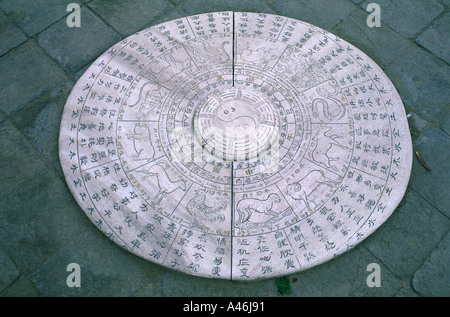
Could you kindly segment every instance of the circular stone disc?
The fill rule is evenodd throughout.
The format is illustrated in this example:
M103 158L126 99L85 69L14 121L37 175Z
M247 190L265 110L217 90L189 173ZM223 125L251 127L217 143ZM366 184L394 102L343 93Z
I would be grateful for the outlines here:
M320 264L348 250L366 238L390 216L404 195L410 175L412 160L412 145L403 104L391 81L369 57L351 44L311 24L276 15L234 12L218 12L182 18L151 27L126 38L99 57L77 82L65 105L60 132L60 159L68 185L77 201L95 225L117 244L150 261L190 274L215 278L244 280L286 275Z

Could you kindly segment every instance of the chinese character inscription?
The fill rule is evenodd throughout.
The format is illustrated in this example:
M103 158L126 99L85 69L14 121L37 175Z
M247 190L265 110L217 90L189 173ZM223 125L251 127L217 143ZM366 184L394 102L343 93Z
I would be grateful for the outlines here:
M63 114L60 137L60 159L68 185L77 201L92 222L112 240L129 251L158 264L194 275L225 279L256 279L290 274L324 262L351 248L367 237L390 216L404 195L409 178L412 158L412 146L404 107L393 85L380 68L365 54L351 44L313 25L285 17L258 13L218 12L182 18L154 26L132 35L109 49L92 64L76 84L67 101Z

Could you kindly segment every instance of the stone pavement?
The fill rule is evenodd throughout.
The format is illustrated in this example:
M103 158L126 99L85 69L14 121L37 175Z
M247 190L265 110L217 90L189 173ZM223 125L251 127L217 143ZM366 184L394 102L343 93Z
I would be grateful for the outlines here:
M0 181L0 296L450 296L450 233L450 176L448 165L450 158L450 36L450 12L448 0L314 0L85 0L81 1L69 0L0 0ZM57 143L61 114L68 94L76 81L95 58L121 39L149 26L186 15L223 10L274 13L309 22L333 33L360 48L382 67L396 87L406 107L414 146L432 170L428 172L415 158L410 182L405 198L389 220L372 235L352 250L327 263L292 276L246 283L193 277L164 268L141 259L123 250L108 239L89 221L68 190L59 164ZM81 6L81 28L70 28L66 26L67 4L77 1ZM367 3L377 2L381 8L381 28L370 28L366 26ZM73 261L81 266L81 288L68 288L66 266ZM367 265L375 262L381 267L381 287L369 288L366 283Z

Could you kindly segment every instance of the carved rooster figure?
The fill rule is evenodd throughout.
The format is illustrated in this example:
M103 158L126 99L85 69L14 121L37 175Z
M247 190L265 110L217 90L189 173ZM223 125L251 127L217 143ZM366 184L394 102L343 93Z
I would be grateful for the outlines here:
M227 208L227 200L225 196L208 195L208 199L205 199L207 195L205 189L200 189L196 191L196 192L194 197L188 202L187 209L188 213L193 217L194 221L194 225L198 226L205 222L221 222L225 221L225 216L223 213Z

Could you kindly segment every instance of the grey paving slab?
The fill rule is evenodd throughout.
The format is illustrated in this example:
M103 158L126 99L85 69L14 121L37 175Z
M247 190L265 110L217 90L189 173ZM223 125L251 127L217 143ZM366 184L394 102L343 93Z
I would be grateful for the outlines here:
M441 129L445 132L450 135L450 105L439 115L439 119L438 120L440 129Z
M413 44L412 44L398 56L393 63L386 68L387 74L394 84L402 98L412 110L428 121L433 120L436 116L448 103L450 96L450 91L448 88L450 85L450 78L448 75L450 70L449 66L425 50Z
M87 64L110 47L119 41L121 37L88 9L82 6L81 11L82 20L80 29L76 27L70 28L68 27L65 20L60 21L38 35L37 41L50 56L69 74L73 74L82 67Z
M60 82L66 80L66 75L48 55L33 41L29 41L0 58L0 68L2 72L0 79L0 94L2 97L0 100L0 109L8 116L20 109L35 99L59 85Z
M429 124L429 122L413 112L408 109L410 107L406 107L406 113L410 115L408 119L408 122L411 134L412 139L413 143L419 136L422 132Z
M0 215L0 242L5 249L9 250L15 247L21 240L26 239L30 240L33 236L32 232L28 230L27 220L24 216L24 207L16 192L3 199L0 203L0 210L2 211Z
M450 63L450 39L448 35L450 32L450 11L448 11L433 22L416 40L416 42L447 62Z
M419 295L409 288L401 288L395 295L395 297L420 297L420 295Z
M330 31L353 44L370 56L377 64L383 68L387 65L397 56L406 49L409 42L387 26L383 25L379 28L375 27L371 28L366 25L368 13L361 10L355 10L341 23L335 27Z
M3 43L0 47L0 56L4 54L14 47L16 47L26 41L27 39L26 35L17 27L15 25L12 21L1 12L0 13L0 43Z
M16 281L13 285L6 289L0 296L5 297L35 297L39 296L39 293L34 287L29 279L25 277L21 277L20 279Z
M395 294L400 287L400 280L391 272L375 257L362 247L356 247L356 248L314 269L292 276L292 279L297 279L297 281L290 284L295 296L330 296L334 297L355 296L391 296ZM367 266L372 263L377 263L380 267L380 287L369 287L366 282L368 276L371 272L367 272Z
M18 186L32 176L44 166L43 161L26 139L13 125L10 121L6 121L0 124L0 179L2 180L0 183L0 200L11 192Z
M145 28L150 27L157 24L162 23L180 18L187 16L186 15L186 13L180 9L178 8L174 8L155 20L151 21L150 23L145 26Z
M16 191L15 192L2 201L0 203L0 209L2 212L0 215L0 241L5 250L14 258L19 268L22 272L26 272L37 266L42 261L43 257L42 253L39 247L34 241L35 231L29 226L29 216Z
M282 15L308 22L320 27L326 30L330 30L334 26L346 18L350 12L352 12L355 8L354 4L347 0L335 0L331 6L329 1L323 0L314 1L300 0L279 0L274 3L273 8L274 10Z
M373 151L371 157L380 152L380 147L387 148L391 147L391 137L397 137L397 130L402 136L409 137L401 133L409 133L406 124L406 119L401 108L401 102L396 94L387 92L385 87L389 87L390 83L383 73L377 68L367 72L360 70L355 74L353 69L333 68L332 64L338 63L346 67L350 64L358 64L351 55L334 59L329 56L338 56L334 51L345 54L343 47L336 43L338 39L329 38L325 32L308 26L300 28L305 32L318 34L304 45L319 50L320 45L328 48L314 56L315 60L325 64L327 56L330 61L329 73L338 73L339 81L342 86L354 87L353 78L366 83L368 78L377 78L379 84L375 84L384 92L382 97L373 87L357 89L353 93L360 96L350 98L352 89L346 89L347 93L340 91L333 81L325 84L328 74L324 69L315 69L306 75L298 65L302 65L306 68L312 67L308 61L299 59L298 52L267 40L269 34L280 41L285 32L277 29L292 23L284 18L252 13L223 13L219 12L186 19L166 24L162 27L176 34L177 24L189 22L183 29L199 30L195 34L203 37L215 20L218 28L210 29L211 34L221 30L218 23L223 18L230 25L235 19L236 33L241 35L235 40L235 53L224 51L232 48L232 33L229 27L225 29L228 34L218 37L218 41L209 43L210 37L201 38L202 42L195 44L183 42L188 48L182 54L172 39L168 38L167 50L171 49L170 57L158 59L154 64L163 65L162 70L147 68L142 72L138 62L133 62L132 55L127 55L128 47L123 54L116 54L109 63L113 68L125 69L128 74L120 75L125 80L133 83L127 91L129 83L111 84L103 84L103 80L110 81L106 67L98 79L93 80L96 65L104 66L101 60L107 60L106 53L95 62L95 66L86 73L77 83L66 105L60 133L60 157L71 191L76 192L82 189L91 195L92 200L82 201L79 195L74 194L80 205L95 224L100 214L91 212L93 207L103 212L110 209L109 216L102 219L106 233L121 237L121 241L130 251L147 259L190 274L226 279L246 279L265 278L283 275L320 263L347 250L347 245L358 243L362 236L367 236L391 214L396 206L395 201L400 201L406 187L409 176L412 147L408 137L402 144L403 153L398 146L394 163L384 157L377 157L378 162L373 161L369 175L375 174L379 179L386 179L383 172L378 170L380 161L387 165L382 167L384 171L392 166L391 172L394 176L389 186L396 187L391 197L384 196L379 200L380 184L373 189L371 184L377 180L360 175L350 176L344 180L344 174L347 168L367 172L367 160L362 166L357 166L359 158L355 159L355 165L350 163L351 149L343 144L350 145L353 133L346 124L342 124L351 118L347 107L362 103L364 108L364 100L368 100L366 107L373 100L383 98L391 100L389 112L392 119L390 123L375 114L369 122L367 118L369 113L365 113L365 119L355 115L355 125L362 139L362 132L364 127L364 136L371 132L383 128L388 137L376 142L378 150ZM133 79L144 75L149 78L156 78L158 83L167 87L168 95L181 95L186 96L174 102L182 107L185 100L192 100L193 110L187 111L185 122L192 122L186 136L186 140L174 141L167 148L165 137L154 137L154 134L143 140L142 146L145 150L141 151L140 141L131 142L122 140L130 139L130 135L149 133L166 125L164 121L166 108L161 101L165 96L149 93L147 98L143 96L149 85L135 87ZM247 73L237 74L234 88L231 80L218 79L216 71L203 75L209 79L197 84L197 77L191 75L190 66L195 74L202 74L204 64L209 66L216 63L223 74L229 76L232 70L231 55L237 56L237 65L245 70L247 66L259 68L253 76L258 76L262 82L257 85L265 86L292 85L291 90L295 88L299 91L306 90L301 99L311 101L313 110L317 106L316 114L308 115L308 110L297 106L297 98L294 94L288 104L282 105L289 117L278 116L276 109L283 100L281 89L279 95L281 99L273 99L269 101L258 91L252 86L253 78L249 79ZM266 174L274 172L266 169L261 162L266 159L261 157L258 163L249 160L269 144L277 143L277 137L274 132L283 126L282 121L288 125L285 131L292 131L292 146L285 143L286 151L285 158L278 163L278 170L285 180L275 177L271 178ZM185 242L178 244L181 234L173 235L155 234L155 240L146 239L145 244L141 242L148 233L142 229L152 217L159 217L161 209L168 212L156 228L166 228L166 220L174 234L178 224L183 228L178 231L192 230L192 237L190 243ZM123 197L127 197L131 191L128 187L109 189L111 183L122 183L125 177L132 181L134 188L138 190L140 195L132 194L130 199L135 199L133 206L152 204L153 209L141 208L142 212L149 212L144 215L136 213L134 207L127 206L127 202L123 203L121 211L125 214L131 213L134 222L124 225L124 217L114 211L117 207L115 201L124 201ZM235 130L232 136L227 135L225 122L238 121L234 124L253 126L257 130L265 117L269 122L267 130L255 132L249 137L245 137L245 131ZM147 48L156 55L160 51L156 48L164 44L167 39L161 38L159 45L153 46L149 45L148 31L133 37L133 44L129 47L144 52ZM191 166L191 162L206 169L203 160L209 164L222 164L223 160L229 161L219 175L219 169L208 175ZM190 81L196 81L191 85L206 92L200 98L192 97L184 92L176 92L182 87L188 87ZM191 149L205 147L204 157L191 156L180 151L179 146L184 147L186 141ZM305 126L309 120L318 127L311 128L311 134L301 136L298 129L303 130L302 125L296 125L297 120L305 121ZM229 117L221 117L217 113L230 114L229 110L218 110L225 105L228 107L236 103L241 110ZM156 114L161 116L158 125L147 125L144 132L139 131L142 127L136 120L153 121ZM329 97L336 105L332 115L324 104L317 105L316 101ZM205 139L210 126L221 130L214 133L220 136L201 144L196 141ZM299 147L306 150L309 159L300 164L294 158ZM377 205L381 208L386 204L390 204L382 217L378 217L369 211ZM125 105L120 109L116 127L104 115L109 112L112 122L117 108L116 103ZM254 38L245 36L245 34L258 34L257 28L262 29L276 30L280 35L276 33L260 34ZM90 87L91 95L83 109L79 96L85 96L86 87ZM268 261L254 250L263 244L266 244ZM239 141L239 146L226 147L221 143L226 138ZM238 180L235 185L246 184L241 189L233 190L228 183L229 178ZM364 61L365 55L357 56L368 70L375 68L369 60ZM151 103L152 110L141 107L130 106L134 103L139 103L145 98L144 104ZM264 107L255 112L248 100L252 100L255 104L264 103ZM217 236L222 238L220 246L226 246L219 256L217 252ZM177 76L166 77L168 68L176 67ZM287 37L282 39L296 45L302 41L299 37L291 39ZM160 236L171 247L160 251ZM348 216L341 210L345 209L358 209L358 215L351 216L352 212L347 211ZM362 226L366 222L359 220L369 217L374 226ZM174 66L165 60L181 60L180 66ZM241 236L248 237L247 241L233 249L232 245L240 244ZM331 152L331 143L337 142L336 146L342 149ZM201 253L197 252L198 243L205 243ZM255 166L253 171L246 169L250 161ZM209 60L210 56L221 55L220 60ZM271 66L277 74L269 73L263 75ZM335 141L331 133L338 135L343 140ZM355 150L359 155L363 155L361 147L357 146ZM362 189L358 184L363 178L366 188ZM265 216L253 218L251 213L259 213ZM157 148L156 144L164 145L164 153ZM245 173L260 176L241 178ZM360 198L350 202L347 195ZM182 122L177 120L174 127L182 127ZM106 139L113 140L115 137L117 149L112 141L107 144ZM293 241L302 241L303 248L295 244ZM365 144L366 152L371 151L371 145ZM349 44L345 45L347 52L353 49ZM336 227L342 226L345 221L345 229L336 230ZM316 189L323 185L328 188L322 191ZM212 208L205 204L205 200L210 200ZM235 170L229 162L234 161L237 167ZM232 195L236 196L232 203L228 198ZM336 203L343 200L347 200L346 205ZM343 189L338 194L334 194L338 187ZM331 195L335 195L332 200L324 203ZM208 192L214 193L217 189L217 196L213 197ZM316 234L323 231L326 238ZM220 81L220 86L209 83ZM338 100L349 100L345 105ZM72 167L78 168L77 173L73 173ZM327 175L330 170L334 171L335 175ZM78 140L78 149L72 140ZM117 159L116 153L120 153L120 163ZM300 218L309 218L300 224ZM190 55L203 57L191 59ZM123 85L120 93L116 87ZM82 119L74 118L83 113ZM300 32L290 30L299 36ZM314 166L307 162L314 160ZM312 48L308 50L305 46L305 51L312 52ZM274 223L279 223L280 227L275 227ZM199 45L200 49L190 47ZM176 162L171 166L168 161ZM122 171L117 168L121 163ZM304 22L295 22L300 26ZM195 119L188 119L195 114ZM77 124L80 129L73 129ZM148 163L143 168L144 160ZM106 169L105 175L99 176ZM221 100L217 105L216 98ZM290 111L290 107L298 110ZM286 141L280 139L280 144ZM114 148L114 153L108 145ZM279 94L274 92L270 96ZM327 124L336 126L331 128ZM281 172L285 168L290 170ZM282 73L288 74L285 78ZM103 97L111 94L109 98ZM112 128L105 129L108 125ZM161 158L159 163L156 158ZM120 232L115 228L120 227ZM97 130L97 126L103 126ZM214 217L210 215L214 211ZM289 73L292 68L296 69ZM121 95L126 91L125 96Z
M146 297L165 296L163 291L163 287L162 283L165 276L167 272L167 269L159 265L151 263L141 258L137 257L133 257L133 261L139 269L146 276L147 280L143 286L132 293L132 296L139 297Z
M449 266L450 258L450 234L447 234L436 249L432 253L423 265L414 275L412 282L413 287L420 295L430 297L430 296L439 297L450 297L450 270Z
M107 239L97 230L92 227L83 232L69 243L59 250L57 254L50 258L37 269L30 274L30 279L37 290L45 296L127 296L141 288L146 284L147 280L145 276L130 258L133 256L126 253ZM69 274L66 270L69 263L77 263L80 267L81 284L79 288L75 287L71 288L67 286L66 281Z
M195 277L172 271L168 271L163 277L162 284L162 291L165 296L210 296L212 293L215 296L225 297L266 296L277 296L277 289L275 285L274 279L262 280L250 282L242 282L208 279Z
M7 224L11 226L10 230L17 229L13 241L5 240L3 244L22 272L27 272L33 269L49 256L53 254L62 246L84 229L87 225L86 219L74 202L73 197L61 179L53 169L48 168L19 189L17 193L9 197L5 204L12 201L18 206L11 206L10 215L14 212L20 215L20 221L8 215ZM14 208L20 210L16 212Z
M5 119L4 115L0 112L0 123L4 122L5 120Z
M426 26L444 10L444 8L440 3L435 0L421 1L423 0L379 0L375 1L367 0L360 4L362 8L366 9L369 3L374 2L380 5L381 13L381 24L385 23L407 38L413 38L419 34Z
M234 0L225 1L219 0L212 0L208 1L198 0L187 0L182 3L180 7L189 14L194 14L210 12L219 11L226 11L259 12L263 12L267 9L264 4L257 0L250 0L246 1Z
M404 199L404 203L375 233L364 242L369 251L382 261L390 270L402 279L410 278L426 259L430 253L444 236L447 232L449 228L449 220L416 193L413 191L408 191Z
M16 267L15 265L5 252L1 249L0 250L0 292L10 285L16 279L19 277L19 272Z
M86 65L76 72L73 76L75 81L78 81L81 77L91 65L93 63L90 63Z
M105 0L94 0L87 5L91 8L111 25L123 36L128 36L142 29L152 21L159 17L173 7L168 1L160 0L133 0L129 1Z
M0 2L0 8L4 10L29 36L33 36L71 12L66 11L68 4L74 2L71 0L61 0L57 1L37 0L30 1L24 0L4 0Z
M73 81L69 79L67 79L67 80L63 82L57 87L51 91L50 90L50 95L53 101L60 113L61 113L67 100L67 98L71 91L74 85Z
M58 156L58 139L61 115L48 94L22 109L12 116L11 120L15 123L18 128L42 156L49 161L57 160Z
M425 199L448 217L450 217L450 198L448 194L448 189L450 186L450 176L448 168L448 163L450 160L450 136L438 129L434 128L426 131L420 137L414 144L414 148L420 155L431 169L429 173L418 161L415 156L411 177L410 186Z

